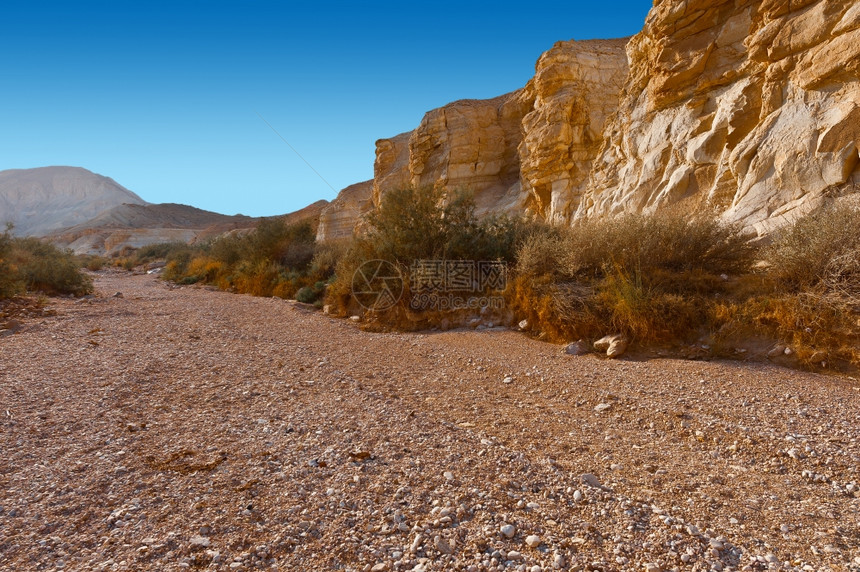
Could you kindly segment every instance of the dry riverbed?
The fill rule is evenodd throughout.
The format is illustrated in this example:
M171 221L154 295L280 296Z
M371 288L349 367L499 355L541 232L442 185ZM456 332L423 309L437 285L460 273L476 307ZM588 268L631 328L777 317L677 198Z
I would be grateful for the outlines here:
M860 570L860 383L849 378L828 377L759 364L577 357L509 330L406 334L360 332L350 321L333 319L283 300L240 296L193 287L174 288L150 276L108 272L97 274L95 298L51 301L55 315L21 317L16 333L0 337L0 569L5 570L412 570Z

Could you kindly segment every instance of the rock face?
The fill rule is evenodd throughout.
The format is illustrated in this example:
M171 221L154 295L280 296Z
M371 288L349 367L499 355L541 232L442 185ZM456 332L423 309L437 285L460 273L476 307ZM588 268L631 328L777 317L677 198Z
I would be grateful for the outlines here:
M335 200L325 206L319 216L319 224L316 235L323 240L332 240L352 237L355 231L356 224L360 221L362 216L373 207L372 201L373 181L366 181L348 187L340 192Z
M19 169L0 171L0 225L10 221L15 225L14 233L18 235L43 236L53 231L85 222L114 207L124 204L143 205L147 204L140 197L108 178L77 167L45 167L33 169Z
M657 0L641 32L631 39L558 43L538 59L535 77L521 90L490 100L462 100L429 112L415 131L377 142L372 198L374 206L386 191L407 185L473 189L480 212L521 213L560 223L624 212L651 212L668 207L719 212L725 220L740 223L762 235L816 207L827 199L860 191L860 7L852 0ZM340 228L356 227L349 220L357 210L346 200L330 209Z
M649 15L643 30L628 43L630 70L617 115L606 128L606 143L597 161L587 193L575 207L574 217L598 216L621 211L646 212L684 201L696 208L716 208L727 220L741 223L764 234L776 226L817 206L826 197L859 190L860 174L857 169L860 132L860 6L850 0L736 2L691 0L658 2Z
M606 123L615 113L627 73L626 39L601 41L559 42L538 60L533 81L535 96L533 108L522 120L524 138L519 150L523 188L528 194L529 210L552 222L566 222L570 219L571 208L577 204L587 185L593 162L601 147Z

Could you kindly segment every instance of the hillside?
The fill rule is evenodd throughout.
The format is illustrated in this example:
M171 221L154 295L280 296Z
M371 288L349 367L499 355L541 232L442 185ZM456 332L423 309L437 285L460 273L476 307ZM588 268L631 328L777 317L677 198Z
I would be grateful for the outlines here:
M113 208L83 223L50 235L52 241L79 254L102 254L113 255L126 248L138 248L151 244L165 242L179 242L192 243L232 231L251 229L262 219L240 215L224 215L181 204L166 203L143 205L125 204ZM320 211L327 205L328 201L319 201L296 212L283 215L290 224L307 221L316 229Z
M30 169L17 169L0 171L0 223L12 222L15 226L14 233L23 236L43 236L60 229L83 223L110 209L124 204L135 205L147 205L145 201L113 180L78 167L55 166Z

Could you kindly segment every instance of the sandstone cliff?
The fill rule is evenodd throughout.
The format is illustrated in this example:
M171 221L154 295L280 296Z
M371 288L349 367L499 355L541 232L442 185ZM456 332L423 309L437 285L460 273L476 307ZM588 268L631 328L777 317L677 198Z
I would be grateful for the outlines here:
M825 197L859 190L860 174L857 167L860 133L860 6L850 0L736 2L693 0L684 1L657 1L642 30L627 46L630 70L617 115L606 128L606 141L585 196L576 206L574 217L597 216L620 211L649 211L686 200L694 207L715 207L727 220L740 222L762 233L817 206Z
M860 7L852 0L657 0L641 32L631 39L558 43L537 61L535 77L521 90L490 100L462 100L429 112L415 131L378 141L371 198L375 206L386 191L406 185L473 189L480 212L522 213L565 224L577 219L623 212L649 212L679 204L687 210L709 209L762 234L834 197L860 192ZM330 206L328 216L337 220L338 236L355 224L354 200L347 198ZM329 239L327 227L321 226L319 238Z

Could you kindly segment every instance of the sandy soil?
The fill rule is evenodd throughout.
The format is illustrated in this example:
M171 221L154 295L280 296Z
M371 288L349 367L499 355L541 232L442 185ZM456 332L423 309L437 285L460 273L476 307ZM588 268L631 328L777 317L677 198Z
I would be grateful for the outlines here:
M252 298L191 287L173 288L149 276L107 273L97 275L97 296L88 300L55 300L55 316L23 317L18 332L0 337L0 570L177 570L184 569L377 570L668 570L757 569L860 570L860 384L855 381L742 363L576 357L512 331L383 334L362 332L350 321L333 319L283 300Z

